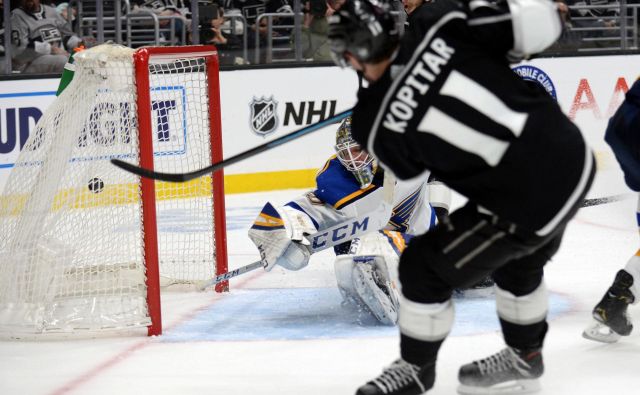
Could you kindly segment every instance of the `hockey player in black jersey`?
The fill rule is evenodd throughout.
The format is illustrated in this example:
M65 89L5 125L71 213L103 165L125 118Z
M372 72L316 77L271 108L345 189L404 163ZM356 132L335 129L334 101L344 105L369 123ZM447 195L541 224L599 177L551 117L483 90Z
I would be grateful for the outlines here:
M558 250L567 222L573 217L592 182L595 169L593 155L580 132L548 94L522 81L509 67L509 60L540 52L557 40L561 29L557 8L551 0L462 1L439 0L412 13L411 29L401 38L387 0L348 0L330 19L329 36L335 61L360 71L370 83L359 90L352 123L354 138L379 160L382 165L400 179L412 179L427 169L454 190L468 198L468 203L451 214L449 223L413 240L401 256L399 271L402 292L399 317L400 357L378 376L358 389L358 395L385 394L422 394L434 386L437 353L451 329L454 318L452 290L492 274L496 284L496 304L506 348L496 354L460 367L458 392L462 394L524 393L536 391L543 371L542 348L548 326L546 320L548 298L543 280L543 266Z

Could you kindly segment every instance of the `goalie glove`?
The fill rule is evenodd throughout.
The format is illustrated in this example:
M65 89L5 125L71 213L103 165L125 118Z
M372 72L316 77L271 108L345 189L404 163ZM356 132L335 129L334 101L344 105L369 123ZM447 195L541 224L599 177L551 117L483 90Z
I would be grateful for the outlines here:
M287 206L281 208L277 210L268 202L263 208L248 233L249 237L259 250L265 271L271 271L275 265L279 265L289 270L299 270L307 266L311 253L311 249L305 235L315 233L316 229L308 215L300 211Z

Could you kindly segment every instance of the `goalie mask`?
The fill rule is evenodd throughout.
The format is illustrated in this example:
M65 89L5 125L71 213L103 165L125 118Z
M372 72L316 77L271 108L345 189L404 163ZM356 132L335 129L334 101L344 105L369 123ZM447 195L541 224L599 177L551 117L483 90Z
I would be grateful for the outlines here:
M389 0L346 0L339 10L328 18L329 25L328 36L330 43L332 57L335 63L343 68L349 65L345 57L346 52L350 54L360 61L375 63L390 55L398 44L400 35L399 23L392 13L393 7Z
M375 164L372 156L368 153L353 139L351 131L351 117L347 117L340 126L336 134L336 142L335 149L337 153L337 157L343 166L352 173L360 185L361 189L368 187L372 183L375 171Z

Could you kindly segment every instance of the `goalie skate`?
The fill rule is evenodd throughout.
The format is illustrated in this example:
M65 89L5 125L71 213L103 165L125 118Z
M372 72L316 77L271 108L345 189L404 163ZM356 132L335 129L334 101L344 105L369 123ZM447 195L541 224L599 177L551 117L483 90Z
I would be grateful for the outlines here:
M582 336L587 339L600 342L607 343L615 343L622 337L616 333L610 328L604 324L594 320L593 321L590 326L586 328L583 332Z

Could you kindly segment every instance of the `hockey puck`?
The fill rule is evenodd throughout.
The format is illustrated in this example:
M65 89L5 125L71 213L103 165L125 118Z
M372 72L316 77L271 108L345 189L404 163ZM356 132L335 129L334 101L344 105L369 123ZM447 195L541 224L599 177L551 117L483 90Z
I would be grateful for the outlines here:
M88 184L88 188L91 192L95 193L99 193L103 191L104 187L104 183L102 179L96 177L89 180Z

